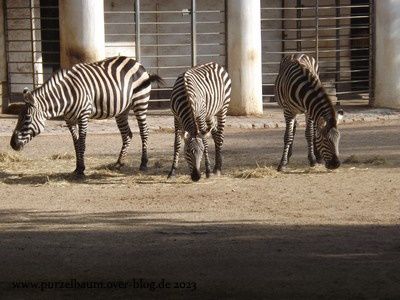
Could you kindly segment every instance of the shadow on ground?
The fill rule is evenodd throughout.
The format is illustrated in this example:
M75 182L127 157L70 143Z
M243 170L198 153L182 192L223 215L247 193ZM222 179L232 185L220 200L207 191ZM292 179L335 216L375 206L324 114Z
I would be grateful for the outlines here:
M25 210L1 210L0 215L0 262L2 270L0 274L0 294L2 299L46 299L79 298L126 299L130 297L157 299L173 298L218 299L400 299L400 226L379 226L373 225L351 226L295 226L265 225L246 220L230 223L217 222L213 223L189 222L160 217L160 213L127 211L107 213L77 214L68 211L40 212ZM162 281L196 283L196 290L183 288L179 289L122 288L66 289L15 288L12 282L70 281L72 278L80 282L89 281L106 282L140 280L158 283Z

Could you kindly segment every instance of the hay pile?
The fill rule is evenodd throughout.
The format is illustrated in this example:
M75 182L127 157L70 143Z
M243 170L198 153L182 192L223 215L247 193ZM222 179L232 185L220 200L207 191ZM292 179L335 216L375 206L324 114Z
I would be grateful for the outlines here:
M246 169L237 171L233 173L233 177L238 178L245 179L256 178L277 177L278 173L275 169L275 168L265 166L263 167L257 166L256 168L252 169Z

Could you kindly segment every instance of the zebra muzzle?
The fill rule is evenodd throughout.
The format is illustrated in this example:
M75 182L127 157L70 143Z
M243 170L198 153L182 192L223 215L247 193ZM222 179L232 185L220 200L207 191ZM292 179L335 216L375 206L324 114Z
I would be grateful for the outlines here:
M342 163L338 160L331 160L327 162L326 162L325 166L326 168L331 170L339 168L339 167L341 164Z
M24 144L23 143L19 138L18 133L14 132L11 138L10 142L10 146L11 146L13 150L18 151L22 150Z
M195 169L194 168L191 174L191 178L193 182L194 181L196 182L200 180L201 176L201 174L199 170Z

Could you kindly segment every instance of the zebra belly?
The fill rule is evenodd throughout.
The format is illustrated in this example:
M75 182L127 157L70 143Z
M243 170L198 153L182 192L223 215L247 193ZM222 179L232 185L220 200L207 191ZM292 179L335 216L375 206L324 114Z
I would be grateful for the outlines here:
M116 117L122 113L126 112L126 110L130 109L131 105L131 102L125 101L121 101L123 102L119 104L121 105L116 105L117 102L108 100L109 101L93 101L92 104L92 111L90 117L93 119L106 119Z

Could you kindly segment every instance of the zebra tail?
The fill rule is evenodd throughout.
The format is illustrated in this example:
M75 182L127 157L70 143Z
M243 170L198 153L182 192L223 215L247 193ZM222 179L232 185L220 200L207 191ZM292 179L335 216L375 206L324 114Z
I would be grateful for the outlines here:
M165 85L165 82L159 75L155 74L151 74L148 79L144 80L140 85L133 90L133 94L134 94L140 91L145 88L151 84L151 82L156 82L162 85Z

